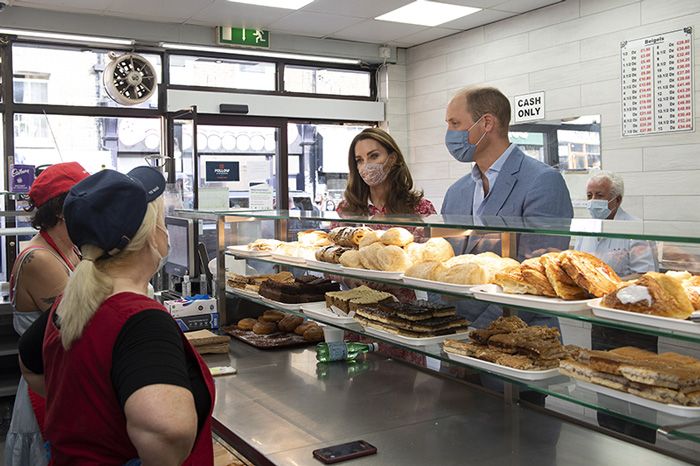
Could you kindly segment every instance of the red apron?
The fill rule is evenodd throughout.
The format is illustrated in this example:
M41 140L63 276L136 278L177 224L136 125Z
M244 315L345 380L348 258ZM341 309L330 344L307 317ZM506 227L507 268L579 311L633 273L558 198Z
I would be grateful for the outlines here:
M124 292L106 299L86 326L80 338L74 342L68 351L63 348L60 337L60 332L53 322L56 305L51 311L44 338L43 351L47 392L46 436L51 448L51 464L56 466L69 465L77 466L90 465L121 465L139 455L127 435L125 415L112 385L111 376L112 349L123 326L130 317L144 310L156 309L165 310L158 302L139 294ZM186 353L196 358L210 395L211 404L207 418L184 465L193 466L204 466L213 465L213 451L211 431L211 414L214 404L214 383L206 364L189 343L185 336L181 334Z

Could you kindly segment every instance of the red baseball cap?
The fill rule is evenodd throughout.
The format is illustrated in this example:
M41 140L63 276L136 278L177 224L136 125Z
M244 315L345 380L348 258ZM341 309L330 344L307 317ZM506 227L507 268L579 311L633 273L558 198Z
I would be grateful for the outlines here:
M62 194L66 193L76 184L89 176L89 174L78 162L66 162L52 165L44 170L33 182L30 189L29 195L35 207L39 207L49 200Z

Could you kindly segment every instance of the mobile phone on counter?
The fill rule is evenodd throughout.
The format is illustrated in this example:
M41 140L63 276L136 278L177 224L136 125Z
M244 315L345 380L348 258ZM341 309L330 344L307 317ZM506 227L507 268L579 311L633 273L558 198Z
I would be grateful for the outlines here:
M365 456L376 454L378 449L364 440L355 441L319 449L313 451L313 457L325 464L331 464Z

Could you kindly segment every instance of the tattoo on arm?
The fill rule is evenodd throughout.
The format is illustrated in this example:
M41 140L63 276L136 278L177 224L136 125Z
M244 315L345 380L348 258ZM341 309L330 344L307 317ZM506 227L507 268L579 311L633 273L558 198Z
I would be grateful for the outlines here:
M24 260L23 265L29 264L33 259L34 257L34 251L29 251L31 252L28 252Z

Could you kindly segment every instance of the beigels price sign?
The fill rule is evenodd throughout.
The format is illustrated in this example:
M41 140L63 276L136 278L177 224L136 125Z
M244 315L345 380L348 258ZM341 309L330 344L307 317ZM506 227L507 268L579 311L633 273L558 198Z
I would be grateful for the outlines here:
M640 39L621 42L620 52L621 70L622 136L628 136L689 131L694 131L693 114L693 79L692 26L681 29Z

